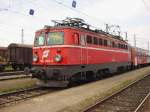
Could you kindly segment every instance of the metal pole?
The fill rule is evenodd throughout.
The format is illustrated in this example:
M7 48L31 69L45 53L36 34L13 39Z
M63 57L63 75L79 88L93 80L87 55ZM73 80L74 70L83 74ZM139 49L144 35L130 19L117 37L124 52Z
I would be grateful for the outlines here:
M149 50L149 40L148 42L148 52Z
M121 32L119 30L118 32L118 36L121 36Z
M149 40L148 43L148 45L147 54L149 60L149 53L150 55L149 48Z
M21 43L24 44L24 29L21 29Z
M109 31L109 26L110 25L106 24L106 30L107 34Z
M136 47L136 35L134 33L134 47Z
M125 41L128 41L128 34L129 33L125 32Z

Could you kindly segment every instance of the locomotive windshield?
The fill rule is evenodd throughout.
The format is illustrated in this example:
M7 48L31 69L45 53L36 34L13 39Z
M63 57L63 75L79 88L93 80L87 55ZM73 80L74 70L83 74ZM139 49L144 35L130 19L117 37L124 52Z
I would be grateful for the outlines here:
M64 33L62 32L50 32L48 33L47 44L50 45L54 45L63 44L64 42Z
M45 34L40 34L39 36L35 38L35 46L40 46L44 45L45 38Z

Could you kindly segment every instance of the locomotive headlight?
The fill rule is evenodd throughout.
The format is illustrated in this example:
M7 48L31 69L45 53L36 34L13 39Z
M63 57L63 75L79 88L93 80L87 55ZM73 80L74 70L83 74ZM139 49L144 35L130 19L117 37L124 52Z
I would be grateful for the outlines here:
M55 62L60 62L62 60L62 56L59 54L55 55L54 58Z
M33 61L36 62L38 61L38 56L37 55L33 55Z

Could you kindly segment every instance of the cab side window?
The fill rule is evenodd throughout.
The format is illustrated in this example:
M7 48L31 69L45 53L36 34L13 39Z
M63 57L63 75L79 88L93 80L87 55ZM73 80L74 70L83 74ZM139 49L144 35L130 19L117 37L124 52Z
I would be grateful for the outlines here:
M99 40L99 45L103 45L103 41L100 37Z
M104 46L107 46L108 44L107 40L104 39Z
M88 34L86 40L88 44L92 44L92 37L89 35Z
M98 45L98 38L97 37L93 37L94 39L94 44L97 45Z
M81 34L80 37L80 45L85 45L85 35Z
M75 45L79 45L79 34L78 33L74 33L74 43Z

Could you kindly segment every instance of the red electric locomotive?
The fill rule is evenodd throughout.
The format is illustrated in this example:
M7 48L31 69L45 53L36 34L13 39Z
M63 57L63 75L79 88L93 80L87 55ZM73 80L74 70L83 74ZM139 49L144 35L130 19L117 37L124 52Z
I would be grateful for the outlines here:
M45 26L43 29L39 30L35 33L35 37L33 51L33 67L31 71L33 77L40 79L42 83L46 86L57 87L63 87L68 86L69 82L76 81L89 80L101 77L104 73L108 73L108 72L112 73L121 70L128 69L131 65L131 58L130 47L127 42L118 36L111 35L103 31L99 30L93 30L88 27L91 27L81 19L75 18L68 18L60 22L54 21L56 25L52 26Z

